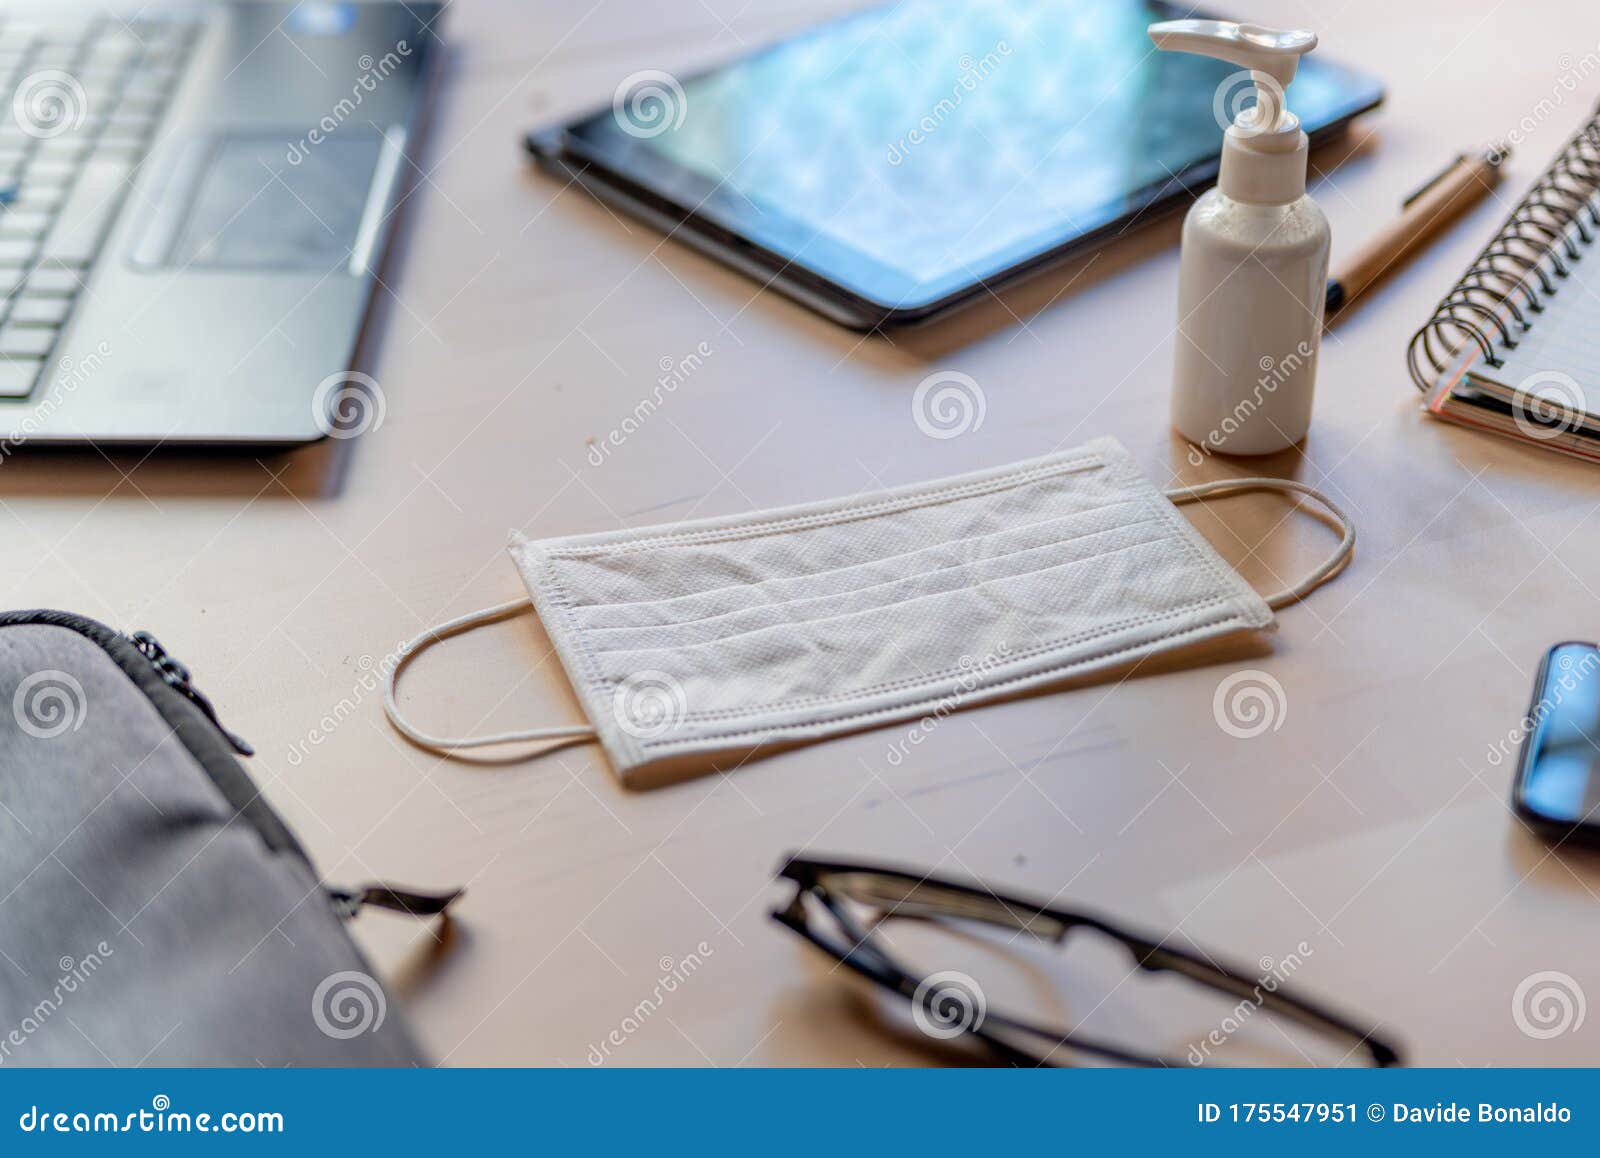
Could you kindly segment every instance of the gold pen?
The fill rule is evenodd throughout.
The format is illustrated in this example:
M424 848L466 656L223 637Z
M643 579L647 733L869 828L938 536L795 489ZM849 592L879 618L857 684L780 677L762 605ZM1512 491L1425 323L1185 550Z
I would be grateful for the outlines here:
M1330 320L1395 268L1417 252L1498 185L1502 166L1510 151L1507 145L1497 145L1480 153L1459 155L1447 168L1402 202L1402 214L1342 262L1327 284L1325 316Z

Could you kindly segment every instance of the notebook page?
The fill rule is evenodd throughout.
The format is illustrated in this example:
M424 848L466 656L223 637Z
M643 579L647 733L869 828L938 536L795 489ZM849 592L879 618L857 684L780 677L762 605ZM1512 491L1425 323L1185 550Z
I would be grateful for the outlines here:
M1569 263L1570 277L1555 280L1557 292L1547 297L1541 295L1545 308L1541 314L1527 314L1532 328L1518 336L1516 348L1508 349L1497 342L1497 355L1505 364L1497 368L1480 365L1472 371L1474 381L1497 384L1510 394L1525 393L1561 409L1600 417L1600 244L1585 246L1579 241L1580 260Z

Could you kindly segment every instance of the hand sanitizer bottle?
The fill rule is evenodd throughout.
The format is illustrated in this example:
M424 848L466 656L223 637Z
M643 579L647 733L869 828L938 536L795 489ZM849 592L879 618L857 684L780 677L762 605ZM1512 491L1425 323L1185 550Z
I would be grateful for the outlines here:
M1238 113L1225 132L1218 183L1193 205L1183 227L1172 422L1179 433L1206 453L1253 455L1276 453L1297 443L1309 429L1318 348L1323 324L1330 232L1325 216L1306 194L1308 139L1284 98L1301 56L1316 47L1317 35L1308 31L1283 31L1225 21L1186 19L1152 24L1148 31L1157 48L1211 56L1249 70L1256 102ZM1220 112L1225 88L1219 88L1216 104Z

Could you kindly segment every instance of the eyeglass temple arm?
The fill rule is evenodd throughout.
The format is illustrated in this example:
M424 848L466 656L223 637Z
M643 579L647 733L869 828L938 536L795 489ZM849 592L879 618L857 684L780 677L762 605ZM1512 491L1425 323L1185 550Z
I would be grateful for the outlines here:
M1129 946L1140 968L1156 972L1171 971L1220 992L1255 1001L1261 1006L1307 1027L1351 1039L1368 1052L1380 1067L1402 1064L1399 1050L1375 1036L1375 1030L1364 1030L1332 1010L1314 1001L1284 994L1275 987L1268 989L1263 982L1248 980L1223 968L1198 959L1185 952L1165 946L1146 944L1141 948L1130 942Z
M873 890L869 879L848 895L861 902L874 904L886 914L901 918L927 919L956 918L972 920L1025 933L1041 941L1060 943L1077 921L1039 905L933 881L911 881L909 892L889 896ZM919 898L917 894L930 892L938 895Z

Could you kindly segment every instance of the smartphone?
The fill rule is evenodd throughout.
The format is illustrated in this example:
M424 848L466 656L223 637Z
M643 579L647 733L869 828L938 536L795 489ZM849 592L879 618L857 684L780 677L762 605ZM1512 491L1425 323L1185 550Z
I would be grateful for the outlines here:
M1526 823L1548 839L1600 845L1600 644L1579 642L1558 643L1546 653L1535 681L1533 698L1523 722L1523 736L1512 800L1514 810Z

